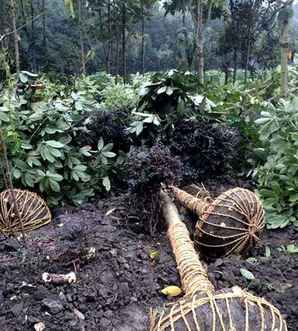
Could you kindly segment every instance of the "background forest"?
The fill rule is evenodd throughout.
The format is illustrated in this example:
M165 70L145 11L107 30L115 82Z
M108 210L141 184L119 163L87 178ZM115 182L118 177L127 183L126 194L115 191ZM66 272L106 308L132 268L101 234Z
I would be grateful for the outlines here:
M71 1L53 0L2 0L0 6L0 38L2 51L7 50L12 69L15 64L13 53L14 45L12 16L15 16L18 37L20 62L23 70L38 71L63 75L67 75L105 71L115 75L119 74L124 75L137 72L160 71L174 68L191 70L196 69L197 20L192 1L182 0L175 1L137 0L122 1L84 0ZM204 62L206 70L216 69L225 71L238 68L252 71L270 69L279 64L279 29L276 19L278 8L274 2L229 0L231 1L211 1L204 5L202 16L204 26L203 31ZM290 49L295 52L297 47L298 33L298 4L294 5L294 18L290 33Z

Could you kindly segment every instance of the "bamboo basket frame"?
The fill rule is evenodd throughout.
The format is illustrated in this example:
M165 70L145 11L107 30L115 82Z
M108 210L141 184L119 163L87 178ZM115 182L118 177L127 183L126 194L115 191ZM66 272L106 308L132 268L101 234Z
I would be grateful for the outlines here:
M199 219L196 225L195 239L197 244L208 248L222 249L226 250L224 255L228 255L234 252L239 253L243 252L247 247L251 247L255 242L259 241L259 235L263 230L265 226L264 218L265 214L261 203L257 196L252 191L241 188L233 188L221 194L213 201L209 198L201 199L197 198L182 190L172 185L171 190L174 194L175 198L184 206L198 215Z
M161 192L161 197L163 214L168 224L168 235L176 260L181 279L182 285L186 295L183 298L172 304L167 305L164 310L155 310L150 312L150 331L287 331L287 325L279 310L266 300L255 296L235 286L231 289L218 291L216 292L212 284L209 280L205 269L200 261L198 256L195 251L187 229L184 223L180 220L178 212L175 206L166 193ZM257 318L255 323L252 317Z
M15 234L21 232L29 232L34 230L51 222L51 213L45 201L35 193L26 190L14 189L13 190L17 206L15 208L11 194L11 190L6 190L0 193L0 233L6 236ZM19 219L17 214L14 209L17 208L21 219Z

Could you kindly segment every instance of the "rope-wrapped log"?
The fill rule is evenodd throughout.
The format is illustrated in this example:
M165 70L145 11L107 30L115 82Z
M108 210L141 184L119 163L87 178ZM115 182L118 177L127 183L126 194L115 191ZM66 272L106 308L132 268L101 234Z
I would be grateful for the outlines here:
M216 291L211 283L208 279L206 271L200 261L195 251L187 229L180 219L176 208L166 194L162 191L161 196L163 207L163 214L169 226L168 234L175 256L183 288L186 295L175 303L167 305L164 310L156 310L151 312L151 316L150 331L276 331L286 331L287 327L286 322L283 318L279 310L263 298L257 297L237 287Z
M175 187L171 187L176 199L183 205L198 215L199 219L196 225L195 240L205 254L214 256L225 255L232 253L241 253L254 245L259 239L259 235L265 227L264 217L264 210L260 201L256 195L251 191L243 188L237 188L231 189L220 195L215 200L210 202L210 199L199 199Z
M26 190L13 189L4 191L0 195L0 234L8 235L12 235L23 232L28 232L47 224L51 221L51 213L44 200L36 194ZM15 200L16 206L14 203Z

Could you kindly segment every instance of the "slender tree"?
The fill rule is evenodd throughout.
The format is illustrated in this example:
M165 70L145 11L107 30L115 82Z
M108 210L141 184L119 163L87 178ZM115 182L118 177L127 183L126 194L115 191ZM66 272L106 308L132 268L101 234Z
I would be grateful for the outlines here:
M20 71L20 58L19 41L19 37L17 29L16 20L16 4L15 0L10 0L11 13L11 17L13 33L14 42L15 58L15 64L17 73L21 72Z
M145 5L143 0L141 0L141 54L142 69L141 71L143 75L145 71Z
M126 64L127 56L126 51L127 51L126 28L126 23L127 19L126 14L127 16L127 10L125 1L123 1L121 12L122 20L121 32L122 34L122 74L124 81L126 81L127 75L127 62Z
M78 0L78 10L79 30L79 38L80 48L81 68L81 73L86 74L86 57L85 50L84 31L84 12L85 12L84 0Z
M173 14L177 12L182 12L182 14L187 10L190 12L192 17L195 28L196 36L196 57L197 69L200 82L203 83L204 81L204 40L203 36L204 28L204 19L207 20L209 16L211 19L211 13L213 8L218 8L222 7L224 2L220 0L173 0L169 3L165 2L166 13L170 13ZM207 10L207 16L206 13L206 8Z
M281 93L283 97L288 97L289 90L288 85L288 64L289 42L289 31L290 19L292 16L293 10L292 12L292 7L293 1L292 1L286 5L279 13L278 19L279 19L280 31L280 35L281 57Z

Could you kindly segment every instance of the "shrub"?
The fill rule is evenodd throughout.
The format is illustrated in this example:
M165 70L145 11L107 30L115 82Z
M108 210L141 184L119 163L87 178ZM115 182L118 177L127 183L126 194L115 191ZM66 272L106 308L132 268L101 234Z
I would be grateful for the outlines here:
M202 88L199 84L198 77L190 72L181 72L176 70L172 70L163 74L156 74L152 76L150 83L143 85L139 92L140 98L138 105L138 111L142 112L145 111L151 113L155 113L164 118L169 115L176 117L180 117L196 115L199 112L203 113L206 109L208 111L215 105L203 95L198 94L199 89Z
M201 180L209 176L219 176L230 173L233 169L235 163L238 159L239 148L241 140L237 129L233 129L221 124L209 121L202 121L191 119L185 120L175 122L175 128L170 130L163 140L168 141L172 153L179 156L183 162L185 169L184 175L187 181L192 182L196 180Z
M104 88L101 92L101 96L103 100L102 106L107 109L113 111L119 111L117 110L128 111L134 109L138 101L138 97L136 91L129 85L125 84L121 82L119 83L113 82Z
M260 187L259 191L264 201L264 204L268 212L267 219L269 229L283 227L291 223L298 225L298 220L297 216L298 208L298 111L298 99L297 97L290 101L283 101L279 107L268 104L268 111L262 112L260 117L256 122L260 128L260 138L264 144L265 151L268 156L264 165L259 167L257 173Z
M22 95L16 95L10 87L2 94L0 112L0 124L4 129L5 136L9 152L9 157L12 162L12 175L15 185L29 188L43 193L51 205L56 205L65 200L79 205L87 198L97 193L111 188L110 176L114 170L114 166L119 166L120 160L116 158L113 143L99 137L96 145L92 147L81 143L76 135L75 124L77 119L81 117L84 112L90 110L83 101L89 102L80 95L76 98L57 98L45 100L36 103L29 101Z

